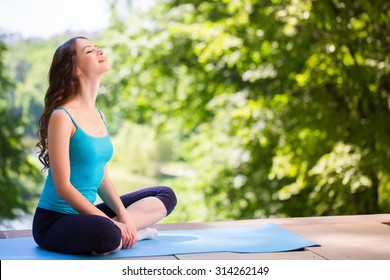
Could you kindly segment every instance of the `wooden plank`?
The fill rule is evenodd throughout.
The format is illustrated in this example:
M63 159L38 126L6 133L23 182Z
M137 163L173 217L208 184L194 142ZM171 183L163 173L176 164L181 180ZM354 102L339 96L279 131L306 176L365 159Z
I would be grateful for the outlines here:
M390 227L378 222L365 222L367 223L351 224L343 224L325 225L321 224L305 225L301 225L297 226L293 225L283 227L301 236L325 246L331 244L347 243L352 242L364 244L367 242L377 240L388 241L390 244Z
M270 223L274 223L282 226L295 225L293 226L302 225L318 225L351 224L371 222L386 223L390 223L390 214L377 214L373 215L365 215L343 216L331 216L309 217L283 218L271 218L247 220L228 221L206 222L185 223L159 224L155 227L160 230L198 229L209 228L235 227L244 226L251 226L262 225Z
M321 256L326 256L327 259L334 260L390 260L390 247L389 240L377 241L369 241L367 238L367 242L363 243L359 242L338 243L330 244L320 247L313 247L309 250Z
M146 257L128 258L111 258L108 260L177 260L179 259L175 256L159 256L155 257Z
M291 252L269 253L237 254L239 253L214 253L196 254L176 255L179 260L323 260L326 259L312 252L308 251L295 251Z
M6 238L14 238L27 237L31 237L32 235L32 230L6 230L8 231L4 231L4 233L6 236Z
M372 222L365 221L364 223L349 223L345 224L339 223L331 225L322 224L304 225L295 226L291 225L284 227L304 237L321 245L321 247L310 247L309 250L327 259L341 260L354 259L354 260L369 259L373 260L380 259L390 259L390 227L382 223L376 221Z
M6 234L2 231L0 231L0 239L6 239L7 238Z

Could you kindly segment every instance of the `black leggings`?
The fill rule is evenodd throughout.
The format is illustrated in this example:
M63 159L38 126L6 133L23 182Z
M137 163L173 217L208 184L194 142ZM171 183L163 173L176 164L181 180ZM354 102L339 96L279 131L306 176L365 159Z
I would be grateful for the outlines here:
M32 231L35 242L41 247L45 249L62 253L73 254L90 254L93 252L101 254L115 250L119 246L121 239L121 230L109 219L97 215L79 214L66 214L44 209L38 207L34 215ZM168 215L172 212L177 202L175 194L171 188L163 186L157 186L143 189L120 197L125 207L126 207L146 197L155 197L161 200L165 207ZM117 215L106 205L102 203L95 206L111 218Z

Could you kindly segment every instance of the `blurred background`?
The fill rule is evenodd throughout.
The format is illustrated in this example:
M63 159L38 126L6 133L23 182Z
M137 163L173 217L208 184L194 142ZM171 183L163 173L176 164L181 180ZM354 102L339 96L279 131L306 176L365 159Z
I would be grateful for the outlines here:
M0 0L0 229L31 229L31 218L42 188L45 176L37 159L36 134L47 84L47 74L55 48L72 37L80 35L88 37L104 50L112 69L103 79L97 106L105 112L116 153L108 166L112 179L121 194L151 185L168 185L175 189L179 202L175 211L163 222L189 222L278 217L294 217L386 213L390 212L390 5L388 1L340 0L147 0L77 0L73 1L41 0Z

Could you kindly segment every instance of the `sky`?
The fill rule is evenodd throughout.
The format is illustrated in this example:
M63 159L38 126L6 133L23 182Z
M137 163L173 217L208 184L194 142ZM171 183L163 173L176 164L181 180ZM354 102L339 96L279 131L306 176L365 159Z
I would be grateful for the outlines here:
M84 31L89 32L100 31L107 27L109 22L109 0L0 0L0 33L18 33L24 38L38 37L45 38L49 37L53 35L67 31Z

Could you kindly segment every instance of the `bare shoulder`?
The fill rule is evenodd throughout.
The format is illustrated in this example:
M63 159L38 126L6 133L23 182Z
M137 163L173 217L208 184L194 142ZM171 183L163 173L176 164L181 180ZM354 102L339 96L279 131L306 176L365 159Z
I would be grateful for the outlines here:
M70 134L73 134L75 129L72 120L71 120L69 115L63 110L54 110L51 115L49 122L49 130L59 131L60 130L70 132Z
M51 115L50 120L50 122L62 123L65 124L71 121L69 115L63 110L54 110Z

